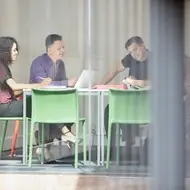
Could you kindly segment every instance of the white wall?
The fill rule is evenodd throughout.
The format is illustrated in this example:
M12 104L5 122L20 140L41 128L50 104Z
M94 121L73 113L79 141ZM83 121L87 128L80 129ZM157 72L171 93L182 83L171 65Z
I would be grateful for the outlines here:
M84 48L87 41L86 36L86 29L84 25L86 19L86 13L87 9L86 4L86 0L5 0L1 0L0 13L0 36L5 35L15 36L21 47L19 59L12 69L14 77L17 81L27 82L29 77L29 69L33 58L44 52L45 49L44 42L46 36L51 33L57 33L62 35L64 39L66 50L65 60L67 72L69 77L78 76L83 68L86 68L88 64L85 60L87 50ZM92 42L93 42L91 59L92 67L100 70L99 75L100 80L110 68L111 69L115 67L117 62L121 60L126 53L124 46L126 40L132 36L137 35L142 36L149 48L149 0L94 0L92 8ZM124 74L117 77L113 82L118 82L126 75ZM9 132L8 136L12 136L14 127ZM10 143L6 143L6 147L10 147Z

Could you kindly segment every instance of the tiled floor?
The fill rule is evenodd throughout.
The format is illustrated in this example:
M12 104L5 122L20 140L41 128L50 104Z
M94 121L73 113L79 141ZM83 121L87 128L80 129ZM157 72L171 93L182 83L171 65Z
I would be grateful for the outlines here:
M88 163L88 166L85 166L81 163L78 169L75 169L72 164L73 160L72 155L71 157L63 158L59 162L49 163L44 165L34 164L32 168L28 168L27 166L23 166L19 158L16 160L0 160L0 190L53 190L122 190L126 189L133 190L141 190L152 189L148 186L150 186L151 179L148 174L148 170L147 166L131 165L122 162L120 166L116 166L113 161L110 170L106 170L105 167L96 167L93 161ZM190 180L186 180L186 189L189 190L190 184Z
M42 165L35 163L31 169L21 164L21 157L18 157L15 159L10 160L8 156L8 153L4 153L3 157L9 160L1 160L0 163L0 190L43 190L110 190L122 190L126 189L133 190L143 190L150 189L150 175L148 172L148 167L145 165L132 164L121 162L120 166L116 166L116 162L112 162L109 170L102 166L95 166L96 154L96 149L92 149L92 161L88 163L85 167L81 161L78 170L73 167L74 156L63 157L62 159ZM186 166L187 177L190 176L190 165L188 161ZM186 189L190 190L190 181L188 178L186 181ZM188 160L190 156L190 150L188 150L186 155ZM18 149L16 153L19 153Z
M0 190L39 190L79 190L115 190L117 189L122 190L126 189L135 190L139 188L143 190L147 189L148 184L146 167L132 166L113 166L108 170L105 169L105 167L98 167L92 162L88 163L88 166L85 166L81 163L78 169L75 169L71 163L71 158L68 163L64 162L60 162L56 164L46 164L44 165L34 164L32 168L22 165L20 160L1 160L0 165ZM114 165L116 163L111 163Z
M96 166L96 155L97 151L96 147L92 147L91 156L91 161L88 162L87 166L83 165L82 161L81 161L79 165L79 169L75 170L73 166L74 162L74 157L71 150L67 151L66 149L62 149L61 152L55 147L53 151L57 158L60 158L60 155L63 156L61 159L44 164L46 165L41 165L36 159L33 165L32 169L28 168L27 166L23 166L21 162L22 157L18 155L23 153L19 150L16 151L17 157L13 158L15 159L10 159L9 155L9 151L4 153L2 156L3 160L0 160L0 173L23 173L25 174L32 173L36 172L40 174L67 174L65 173L79 174L79 173L91 175L93 174L98 175L106 175L135 176L146 176L147 174L147 167L142 165L143 166L139 166L138 164L133 165L130 161L126 161L128 162L122 160L122 154L121 156L120 167L116 166L116 162L111 162L111 168L108 170L105 169L105 166ZM79 160L82 160L82 154L81 152L79 155ZM135 159L135 157L132 158Z
M130 166L123 163L122 164L124 165L117 166L115 162L111 162L111 167L108 169L105 168L105 166L97 166L92 162L87 162L85 166L81 161L78 169L75 169L73 165L70 163L62 163L46 164L42 165L38 164L33 164L32 168L30 168L26 165L22 165L20 161L7 160L5 161L1 161L0 164L0 174L6 173L7 174L8 173L13 174L11 173L30 174L36 173L41 174L75 174L92 175L96 175L117 176L126 176L130 177L132 176L143 177L148 176L147 167L145 166Z

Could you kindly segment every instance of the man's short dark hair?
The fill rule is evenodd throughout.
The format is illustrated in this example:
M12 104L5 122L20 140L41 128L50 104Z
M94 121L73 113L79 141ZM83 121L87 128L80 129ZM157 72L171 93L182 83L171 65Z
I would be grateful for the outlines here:
M132 37L129 39L128 40L125 44L125 48L128 49L128 48L131 44L135 43L139 45L144 44L144 42L142 38L138 36L133 36L135 37Z
M55 41L61 41L62 40L62 36L61 36L57 34L51 34L47 36L45 41L46 51L50 45L51 46Z

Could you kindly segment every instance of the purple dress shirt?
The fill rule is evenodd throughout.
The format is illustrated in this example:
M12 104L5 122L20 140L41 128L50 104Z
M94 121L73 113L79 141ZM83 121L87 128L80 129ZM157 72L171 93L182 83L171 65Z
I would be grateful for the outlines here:
M44 78L48 78L48 77L52 79L52 81L51 85L62 86L68 86L68 79L66 76L65 66L63 61L62 60L58 60L55 64L47 54L43 54L35 59L32 63L30 70L30 83L40 83Z

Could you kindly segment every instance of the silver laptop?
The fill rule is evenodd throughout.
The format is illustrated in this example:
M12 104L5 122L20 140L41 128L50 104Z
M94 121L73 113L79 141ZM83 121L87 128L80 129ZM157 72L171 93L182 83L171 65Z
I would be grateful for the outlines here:
M77 88L92 88L96 83L96 81L97 71L93 70L89 71L91 70L83 70L77 82L74 87Z

